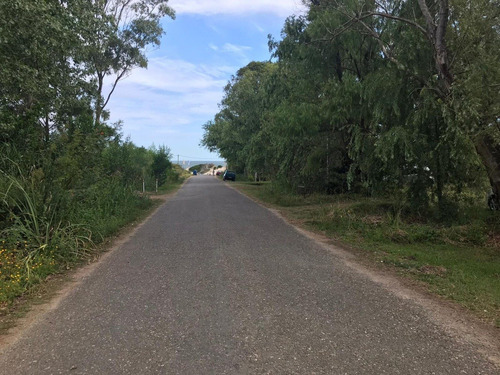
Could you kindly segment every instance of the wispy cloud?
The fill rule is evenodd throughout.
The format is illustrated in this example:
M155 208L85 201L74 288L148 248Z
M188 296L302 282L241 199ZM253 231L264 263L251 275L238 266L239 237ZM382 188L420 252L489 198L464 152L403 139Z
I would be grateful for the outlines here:
M220 14L243 15L262 13L273 14L281 17L285 17L292 14L298 14L304 11L304 7L301 0L275 0L271 1L267 0L181 0L172 0L168 3L179 14L197 14L210 16Z
M129 77L119 84L108 106L111 113L111 121L124 120L123 130L137 145L166 144L179 154L194 155L210 154L207 150L198 148L203 132L202 125L212 118L219 110L219 104L224 94L223 89L236 71L253 60L266 60L268 56L265 34L278 32L288 15L301 13L305 10L301 0L170 0L168 4L175 9L179 17L167 25L167 38L161 48L150 57L148 69L135 69Z
M210 43L208 47L215 51L221 53L228 53L232 54L245 61L250 59L247 55L247 52L251 51L252 47L240 45L238 45L230 43L225 43L221 46L218 46L213 43Z
M218 106L223 94L223 88L227 82L228 75L235 71L237 67L210 65L197 65L181 60L175 60L163 58L154 58L149 61L148 69L135 70L132 75L123 81L118 87L110 103L112 122L121 119L126 119L123 130L126 135L131 134L133 140L139 144L147 145L153 143L169 143L169 139L176 134L183 135L193 132L195 126L197 132L201 133L201 125L213 116L218 110Z
M121 84L126 85L136 85L152 89L175 93L187 93L195 91L201 91L223 87L226 81L227 71L234 71L234 67L197 65L181 60L177 60L161 58L152 58L148 64L148 69L137 69Z
M255 28L261 33L264 33L266 31L263 27L256 23L254 23Z
M229 43L225 43L223 46L222 50L226 52L236 53L237 54L241 54L252 49L252 48L248 46L244 46L236 45Z

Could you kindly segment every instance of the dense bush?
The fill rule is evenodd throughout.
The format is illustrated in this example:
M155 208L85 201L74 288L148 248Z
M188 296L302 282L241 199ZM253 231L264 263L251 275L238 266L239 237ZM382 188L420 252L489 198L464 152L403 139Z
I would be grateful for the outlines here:
M413 212L425 215L437 209L442 219L458 217L458 198L465 192L477 196L492 190L500 199L500 136L498 132L500 93L496 84L500 73L500 53L499 14L493 2L438 1L440 11L427 9L429 1L385 1L381 3L370 1L309 1L307 15L287 18L282 30L281 40L270 39L271 61L252 62L238 70L224 89L225 93L214 119L206 123L202 144L210 150L219 152L233 169L251 175L255 174L287 184L291 190L333 194L352 192L372 196L397 195ZM442 32L433 34L431 25L439 25Z
M164 184L169 181L178 182L181 178L170 162L167 147L147 149L114 139L107 141L99 140L95 143L86 138L86 148L94 147L91 164L83 157L69 160L66 156L74 145L55 142L61 148L47 151L52 154L40 160L36 167L27 169L4 156L0 161L5 166L0 173L0 236L2 243L0 254L0 303L8 301L44 277L85 257L92 252L95 244L135 218L153 203L141 193L143 179L147 181L148 190L154 190L156 176L164 176L159 183ZM121 155L113 159L110 154ZM159 164L160 157L166 161ZM155 159L157 163L153 170Z
M0 46L0 240L0 303L9 301L28 287L61 267L84 258L92 250L94 243L134 218L151 203L139 193L144 183L152 191L157 179L160 185L166 183L168 176L173 176L168 147L146 149L121 138L120 125L106 123L109 116L106 106L117 83L134 68L147 66L146 49L159 44L162 33L161 17L175 15L165 0L142 0L140 6L130 1L105 2L82 0L20 0L0 2L0 28L2 36ZM108 77L113 86L108 94L103 91L103 83Z

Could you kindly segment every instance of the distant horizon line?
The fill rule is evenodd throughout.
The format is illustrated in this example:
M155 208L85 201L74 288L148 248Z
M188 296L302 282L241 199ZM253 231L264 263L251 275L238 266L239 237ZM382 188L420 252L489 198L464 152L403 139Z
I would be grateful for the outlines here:
M227 161L223 159L213 160L181 160L177 161L176 159L171 159L171 162L180 165L188 165L207 164L226 164L227 166Z

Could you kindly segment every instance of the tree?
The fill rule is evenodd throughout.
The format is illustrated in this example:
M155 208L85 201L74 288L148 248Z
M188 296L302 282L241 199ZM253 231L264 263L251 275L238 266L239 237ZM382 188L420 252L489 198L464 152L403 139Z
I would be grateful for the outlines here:
M254 154L251 150L254 146L250 140L259 133L262 123L262 117L266 110L266 95L264 89L266 80L274 69L274 64L261 62L252 62L239 70L224 89L225 93L220 105L221 110L216 115L214 120L204 124L205 134L200 143L212 151L217 150L229 163L232 167L243 172L249 168L259 171L260 167L255 159L250 160Z
M167 177L167 172L172 169L172 164L170 161L171 156L170 149L164 145L157 148L153 147L151 150L154 154L151 168L153 176L157 179L159 186L163 185L166 181Z
M0 3L0 31L2 36L0 46L0 116L2 117L0 138L5 143L25 150L29 149L33 152L45 147L49 140L51 132L61 123L58 119L74 113L76 107L81 107L83 92L85 85L81 70L73 62L78 49L75 18L71 4L54 0L46 1L27 1L4 2Z
M85 50L80 62L85 66L95 85L94 112L96 125L101 122L106 107L118 83L129 74L136 67L147 68L146 48L160 45L160 38L164 32L160 22L164 16L175 18L175 12L167 5L169 0L139 0L135 1L127 0L92 0L81 5L86 11L82 12L88 17L81 21L89 25L88 29L82 29L81 35L85 43ZM108 93L104 95L104 84L107 76L113 76L111 87Z
M258 171L294 187L307 185L308 190L331 192L358 191L370 194L404 192L417 210L425 209L429 204L437 202L443 213L452 196L467 186L481 188L485 177L479 159L486 166L495 162L499 143L499 61L498 14L491 2L485 1L473 5L465 0L427 2L422 0L401 1L395 0L375 1L321 0L310 3L308 15L286 19L279 43L271 38L269 44L275 63L260 65L254 62L241 69L226 86L220 112L204 126L205 134L201 143L213 151L218 151L232 163L249 172ZM500 173L494 165L487 170ZM487 22L480 23L487 14Z
M500 91L498 85L500 74L500 41L498 4L488 0L473 2L462 0L440 0L436 1L416 0L407 2L394 0L353 2L341 0L323 0L311 2L311 8L334 11L346 19L343 24L329 30L330 38L334 40L348 30L354 30L370 36L379 43L383 55L399 69L414 77L422 83L422 88L434 93L435 100L441 103L440 109L446 125L443 136L465 134L474 146L487 172L495 196L500 200L500 151L498 130ZM399 58L400 52L412 47L398 45L395 41L396 34L383 32L390 23L398 23L423 36L432 51L434 67L426 76L415 74L414 65L403 63Z

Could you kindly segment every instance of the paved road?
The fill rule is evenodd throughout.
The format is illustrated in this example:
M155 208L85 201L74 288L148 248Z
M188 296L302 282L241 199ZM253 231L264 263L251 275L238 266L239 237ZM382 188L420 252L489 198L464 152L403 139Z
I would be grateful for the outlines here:
M210 176L198 176L189 180L177 195L160 209L129 241L103 261L92 275L66 298L56 310L48 313L0 358L0 374L342 374L498 374L497 370L466 345L456 342L430 321L419 307L406 300L401 300L344 265L341 260L292 229L271 213Z

